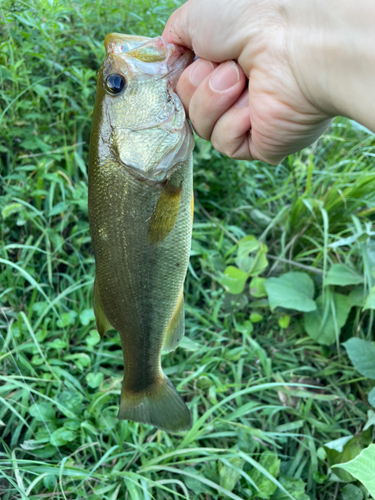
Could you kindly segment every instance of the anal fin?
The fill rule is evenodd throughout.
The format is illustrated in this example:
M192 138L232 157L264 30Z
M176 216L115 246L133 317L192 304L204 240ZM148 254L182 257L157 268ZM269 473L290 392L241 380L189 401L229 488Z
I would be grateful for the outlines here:
M184 300L183 287L180 293L176 307L172 317L168 325L164 341L163 350L167 352L173 351L177 347L181 341L184 334Z
M94 286L93 303L93 307L96 321L97 329L99 333L102 339L104 335L108 330L113 329L104 312L101 299L100 297L99 290L96 279L95 278Z

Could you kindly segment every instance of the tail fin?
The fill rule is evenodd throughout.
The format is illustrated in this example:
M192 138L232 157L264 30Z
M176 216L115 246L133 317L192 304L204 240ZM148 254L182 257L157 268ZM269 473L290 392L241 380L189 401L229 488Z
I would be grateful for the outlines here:
M120 419L126 419L142 423L146 423L165 431L173 433L188 430L191 426L191 416L189 411L182 399L168 378L163 374L149 389L139 392L128 392L122 387L120 407L118 417Z

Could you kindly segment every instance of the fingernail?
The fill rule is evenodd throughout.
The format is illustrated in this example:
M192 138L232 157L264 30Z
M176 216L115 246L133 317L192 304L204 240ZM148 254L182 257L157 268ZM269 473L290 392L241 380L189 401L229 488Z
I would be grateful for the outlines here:
M215 72L209 82L210 86L213 91L220 92L227 90L233 86L238 82L240 77L237 65L234 61L227 61L220 66Z
M237 107L244 108L249 107L249 90L246 88L243 92L240 97L236 102L235 105Z
M197 88L203 80L215 69L215 67L212 62L201 58L193 63L194 67L190 75L190 80L192 84Z

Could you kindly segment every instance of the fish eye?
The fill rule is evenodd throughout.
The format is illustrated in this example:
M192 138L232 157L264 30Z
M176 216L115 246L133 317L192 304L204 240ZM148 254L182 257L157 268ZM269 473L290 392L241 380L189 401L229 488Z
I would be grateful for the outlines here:
M106 78L105 83L107 90L113 95L119 94L124 88L126 86L126 82L125 77L119 74L115 73L110 75Z

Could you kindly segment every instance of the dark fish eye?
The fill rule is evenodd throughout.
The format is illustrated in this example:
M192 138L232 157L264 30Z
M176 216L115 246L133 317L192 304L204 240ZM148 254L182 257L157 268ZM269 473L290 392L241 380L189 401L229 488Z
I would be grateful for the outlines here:
M110 93L114 95L118 94L123 90L126 85L126 81L124 77L122 75L114 73L110 75L106 78L105 83L107 89Z

